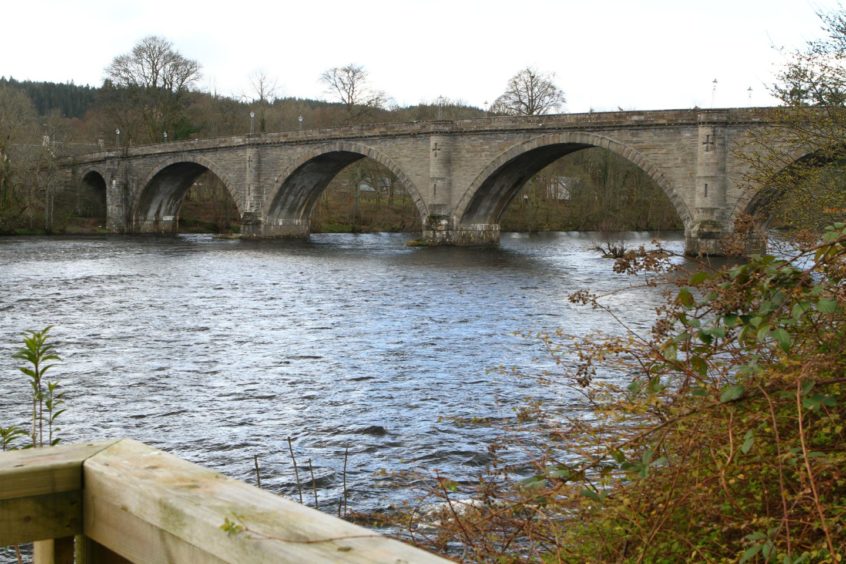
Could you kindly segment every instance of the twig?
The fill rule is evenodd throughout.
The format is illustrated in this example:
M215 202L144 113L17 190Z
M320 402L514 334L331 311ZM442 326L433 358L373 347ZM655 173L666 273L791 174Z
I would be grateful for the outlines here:
M436 479L443 493L449 509L458 526L462 533L465 540L465 551L468 546L474 546L472 538L462 522L453 505L443 481L440 476L436 472Z
M290 437L288 437L287 440L291 457L292 459L294 469L297 488L299 499L300 504L303 504L302 492L300 480L299 478L297 465L292 446L292 441Z
M260 488L262 487L261 482L260 471L259 467L258 456L254 454L254 462L256 478L257 483L257 487Z
M318 499L316 487L316 483L313 471L313 467L311 459L308 459L309 470L312 482L312 486L315 504L315 509L319 509Z
M345 447L345 452L343 470L342 477L343 483L343 487L342 496L339 500L338 507L338 516L341 517L345 516L347 513L347 489L346 478L348 455L348 447ZM343 509L343 515L342 512L342 507Z
M814 497L815 505L819 515L821 527L824 533L831 558L835 560L837 557L825 518L823 508L820 502L816 484L810 463L804 434L803 416L801 394L801 379L797 379L796 384L796 401L798 416L799 436L803 454L804 462L808 476L809 483Z
M787 491L785 485L781 449L781 442L778 427L778 423L773 402L770 396L764 388L759 383L758 388L762 393L768 403L771 420L773 425L773 429L775 441L777 466L779 474L779 487L783 513L782 522L785 528L788 556L792 557L791 534L790 527L789 512L787 504Z

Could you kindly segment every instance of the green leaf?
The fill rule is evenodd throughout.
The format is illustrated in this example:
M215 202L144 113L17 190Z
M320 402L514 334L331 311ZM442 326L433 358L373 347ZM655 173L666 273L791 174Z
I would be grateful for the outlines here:
M673 342L669 342L663 347L662 352L666 359L670 361L674 361L677 359L678 351L676 346Z
M647 391L651 394L657 394L663 391L666 388L662 382L660 377L654 377L649 380L647 387Z
M543 476L533 476L526 479L520 481L520 485L525 488L538 488L544 486L546 483L546 478ZM449 491L453 492L457 490L457 484L453 488L447 487Z
M763 300L759 305L758 312L762 315L766 315L773 311L774 307L772 303L768 300Z
M705 376L707 372L708 368L707 362L699 356L695 356L690 359L690 363L692 368L695 372L701 376Z
M733 385L729 385L724 388L723 389L720 396L720 403L726 403L737 400L744 396L745 390L743 386L738 384Z
M771 335L777 342L781 348L785 353L789 352L792 343L792 339L790 334L783 328L779 328L773 331L772 331Z
M745 433L743 442L741 445L740 449L743 454L748 454L752 447L754 443L754 431L750 429Z
M686 308L691 308L695 305L695 300L691 292L686 288L682 288L679 292L676 301L681 305Z
M568 480L571 478L572 474L569 468L561 466L554 468L547 471L547 475L549 478L553 478L561 480Z
M797 303L792 306L791 315L794 320L798 322L804 314L808 309L808 305L804 302L800 302L802 303Z
M601 502L602 500L601 496L593 490L588 488L586 488L580 491L583 496L595 501Z
M806 380L801 386L801 395L804 396L808 394L815 386L816 381L812 380Z
M816 411L823 407L835 407L837 404L835 397L817 394L815 395L806 397L802 399L803 407L812 411Z
M837 309L838 305L836 300L825 298L821 298L817 303L817 310L823 313L834 313Z
M770 539L768 542L763 545L763 548L761 553L765 561L769 561L770 557L772 554L775 548L773 543Z
M699 271L691 276L689 282L693 286L697 286L712 277L708 273L703 271Z
M746 549L743 553L738 563L743 564L751 559L757 555L761 550L763 545L757 544Z

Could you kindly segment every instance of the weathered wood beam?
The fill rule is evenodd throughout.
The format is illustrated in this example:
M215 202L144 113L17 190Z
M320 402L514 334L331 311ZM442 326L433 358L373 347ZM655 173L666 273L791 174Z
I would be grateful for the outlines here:
M243 563L314 562L444 562L431 554L201 467L132 440L119 441L84 462L84 535L131 561L198 561Z
M4 452L0 458L0 546L71 536L82 532L82 462L115 441L103 443L61 446Z
M87 563L148 562L244 562L257 563L298 562L444 562L431 554L180 459L135 441L127 439L105 443L66 446L1 453L0 458L0 546L57 538L61 540L38 543L35 559L40 563L70 563L73 535L84 534L87 539L77 547L85 553L81 560Z

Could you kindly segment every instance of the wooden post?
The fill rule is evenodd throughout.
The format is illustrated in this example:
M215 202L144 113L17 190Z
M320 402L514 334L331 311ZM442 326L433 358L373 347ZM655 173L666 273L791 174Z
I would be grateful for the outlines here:
M33 542L33 564L74 564L74 537L65 537L58 539L52 539Z

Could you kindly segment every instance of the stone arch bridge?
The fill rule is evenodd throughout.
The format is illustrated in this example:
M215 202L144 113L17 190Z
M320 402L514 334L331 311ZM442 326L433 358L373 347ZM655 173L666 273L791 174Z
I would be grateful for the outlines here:
M86 183L106 190L108 228L118 233L171 232L184 194L198 176L209 170L225 184L239 209L243 235L259 237L308 236L310 214L325 186L347 165L366 156L391 169L415 203L422 220L423 239L435 244L469 245L498 243L500 216L526 181L542 168L566 154L590 147L602 147L638 165L667 194L685 227L687 253L720 254L719 240L731 231L734 218L753 200L741 183L749 168L736 151L748 131L769 127L775 108L618 112L386 124L187 141L132 147L75 157L65 162L75 183Z

